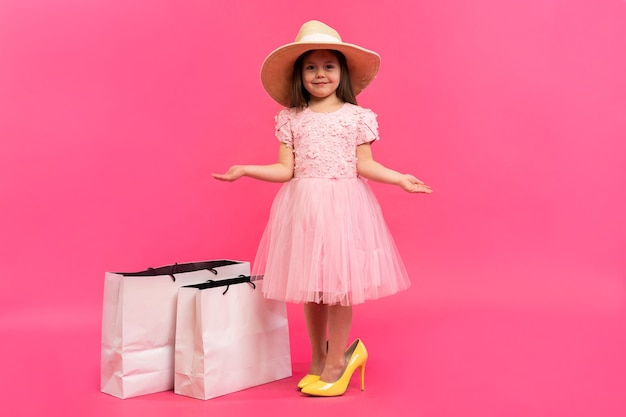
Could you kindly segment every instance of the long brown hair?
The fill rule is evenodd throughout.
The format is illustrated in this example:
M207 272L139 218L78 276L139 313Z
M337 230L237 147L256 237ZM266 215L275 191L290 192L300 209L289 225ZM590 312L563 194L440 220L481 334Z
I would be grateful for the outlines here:
M305 58L315 50L310 50L299 56L295 62L290 91L290 107L301 109L308 106L310 96L309 92L305 89L302 79L303 63ZM346 59L342 52L335 50L329 50L339 61L341 71L339 84L336 93L338 98L345 102L357 105L356 97L353 91Z

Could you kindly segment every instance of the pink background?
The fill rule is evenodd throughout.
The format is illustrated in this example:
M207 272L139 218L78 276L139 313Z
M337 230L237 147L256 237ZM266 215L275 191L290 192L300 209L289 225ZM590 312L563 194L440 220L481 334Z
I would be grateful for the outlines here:
M233 163L270 163L278 154L272 119L279 107L266 94L258 81L261 62L272 49L293 39L301 23L315 17L338 29L345 40L378 51L383 59L379 76L358 100L378 113L382 139L373 149L378 160L395 169L415 174L435 189L433 196L411 196L395 188L373 184L414 284L409 292L357 308L354 333L372 346L368 390L324 403L318 407L353 407L407 415L581 415L614 416L626 414L623 376L626 369L626 215L626 2L619 0L422 0L414 2L346 1L320 4L277 0L235 2L152 0L4 0L0 2L0 318L3 372L0 393L20 415L39 415L53 404L75 416L101 412L131 415L139 404L161 413L184 408L193 414L215 408L236 412L265 397L298 408L302 398L290 389L291 380L203 403L165 393L125 402L98 393L99 330L104 271L135 270L177 262L225 258L252 260L278 185L245 179L230 185L211 180L210 172L222 172ZM306 342L300 308L290 305L295 376L306 371Z

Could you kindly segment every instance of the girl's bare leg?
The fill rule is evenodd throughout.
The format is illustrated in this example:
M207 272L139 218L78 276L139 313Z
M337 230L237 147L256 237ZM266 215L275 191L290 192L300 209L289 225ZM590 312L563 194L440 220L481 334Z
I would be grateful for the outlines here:
M320 379L326 382L334 382L342 375L346 362L345 351L351 329L352 321L352 306L331 305L327 306L328 338L328 350L324 367Z
M324 368L327 356L327 331L329 306L324 304L310 303L304 303L304 311L307 330L311 346L311 365L309 370L309 374L316 375L320 375Z

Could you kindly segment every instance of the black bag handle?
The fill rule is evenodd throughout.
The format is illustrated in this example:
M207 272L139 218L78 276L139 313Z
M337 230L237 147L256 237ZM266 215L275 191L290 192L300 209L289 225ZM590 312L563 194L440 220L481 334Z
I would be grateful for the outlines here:
M131 277L135 276L140 277L169 275L175 283L176 279L174 274L181 273L193 272L201 270L208 270L215 275L219 274L216 268L242 263L241 262L230 260L214 260L210 261L199 262L168 265L156 268L149 268L143 271L135 272L121 272L116 274Z
M225 295L230 287L230 285L235 285L244 283L248 283L253 289L256 289L256 285L252 282L250 276L241 275L238 277L215 281L213 280L209 280L203 283L188 285L181 287L184 288L195 288L201 290L220 287L225 286L227 287L221 295Z

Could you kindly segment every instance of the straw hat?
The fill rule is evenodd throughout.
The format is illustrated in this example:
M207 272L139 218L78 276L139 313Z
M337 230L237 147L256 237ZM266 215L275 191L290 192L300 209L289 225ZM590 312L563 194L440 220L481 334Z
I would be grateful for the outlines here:
M290 105L290 88L294 64L298 57L307 51L319 49L330 49L340 51L346 58L354 94L358 95L375 77L378 71L380 63L380 57L377 53L355 45L343 42L338 32L320 21L312 20L303 24L296 37L295 41L280 47L268 55L261 68L261 81L264 87L271 97L280 104L287 107Z

